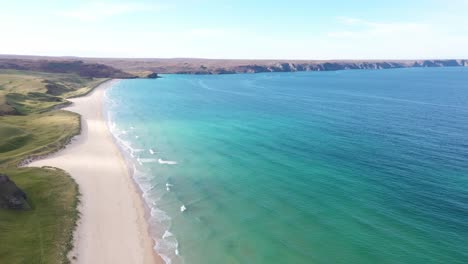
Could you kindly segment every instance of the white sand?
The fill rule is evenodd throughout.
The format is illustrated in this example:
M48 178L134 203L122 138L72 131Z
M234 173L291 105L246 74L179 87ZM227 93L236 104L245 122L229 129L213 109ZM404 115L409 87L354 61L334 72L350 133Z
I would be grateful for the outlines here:
M63 150L46 158L32 162L28 166L52 166L61 168L69 172L78 184L82 195L80 209L81 216L75 236L74 250L69 254L77 259L72 259L72 263L128 264L151 263L162 263L161 259L153 251L153 242L148 231L148 225L145 219L145 210L141 196L129 174L124 160L113 140L104 118L102 106L105 89L112 85L114 81L105 83L98 87L90 95L70 100L74 103L66 109L82 115L82 133L78 136Z

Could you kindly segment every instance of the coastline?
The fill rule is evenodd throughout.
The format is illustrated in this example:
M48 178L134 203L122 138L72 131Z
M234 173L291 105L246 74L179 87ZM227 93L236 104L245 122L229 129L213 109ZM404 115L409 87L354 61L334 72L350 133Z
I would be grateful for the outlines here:
M80 188L81 196L79 211L81 216L74 234L74 247L69 256L72 263L164 263L153 249L154 242L150 235L146 216L147 212L141 193L132 178L123 156L115 142L107 124L103 107L103 101L105 90L115 84L116 80L112 80L103 83L84 96L71 99L73 104L63 109L80 114L81 118L81 134L75 137L65 148L42 159L36 159L26 166L54 166L65 170L74 178Z

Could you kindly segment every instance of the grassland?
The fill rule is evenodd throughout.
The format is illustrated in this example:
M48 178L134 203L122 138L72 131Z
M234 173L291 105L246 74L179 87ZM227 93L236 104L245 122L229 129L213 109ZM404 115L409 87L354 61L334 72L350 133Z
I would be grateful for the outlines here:
M59 106L67 104L67 98L85 94L107 79L98 79L86 78L71 74L57 74L4 70L0 70L0 172L8 175L28 196L28 201L33 209L25 211L15 211L0 209L0 263L64 263L68 262L66 255L71 246L72 236L77 217L78 189L76 184L66 172L55 168L17 168L18 164L25 159L41 156L58 150L64 146L72 137L80 132L80 116L74 113L55 109Z
M11 264L21 263L28 264L32 263L43 264L68 262L66 254L71 247L72 234L78 215L76 208L78 201L78 194L77 185L64 171L56 169L34 168L24 168L20 169L8 169L4 170L16 184L26 192L32 209L27 211L0 210L0 263Z
M101 83L107 80L106 78L90 78L84 77L74 74L44 73L27 71L7 70L0 70L0 115L5 114L18 114L23 115L31 113L36 113L45 112L67 104L66 98L70 98L80 96L85 94Z
M56 151L65 145L73 136L79 134L80 128L79 115L71 112L59 110L47 112L46 113L34 114L23 116L16 115L0 116L0 168L16 166L22 160L29 157L35 157Z

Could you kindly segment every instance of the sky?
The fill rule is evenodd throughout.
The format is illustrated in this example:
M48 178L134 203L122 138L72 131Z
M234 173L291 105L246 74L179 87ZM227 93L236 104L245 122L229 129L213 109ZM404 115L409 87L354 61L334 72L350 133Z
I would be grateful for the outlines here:
M0 23L1 27L0 54L99 57L186 58L265 59L468 59L468 0L353 0L290 0L286 1L244 0L178 0L166 1L160 0L88 1L38 0L22 1L0 0Z

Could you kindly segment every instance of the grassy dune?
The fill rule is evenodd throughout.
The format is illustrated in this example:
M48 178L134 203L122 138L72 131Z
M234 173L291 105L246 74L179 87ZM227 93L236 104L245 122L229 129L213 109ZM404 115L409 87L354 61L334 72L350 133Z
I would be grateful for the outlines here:
M18 168L17 165L26 158L36 157L56 151L63 147L72 137L80 132L80 115L66 111L52 109L68 103L67 98L85 94L107 79L93 79L80 77L72 74L57 74L4 70L0 70L0 173L5 173L27 194L32 210L24 211L15 211L0 209L0 263L64 263L68 262L66 255L71 247L72 235L78 214L76 206L78 202L78 189L76 184L66 172L55 168Z
M68 103L65 99L84 95L101 83L107 80L106 78L92 78L82 77L75 74L44 73L27 71L7 70L0 70L0 115L5 114L25 114L45 112Z
M64 146L73 136L78 134L80 130L80 119L79 115L71 112L59 110L38 114L32 114L25 116L0 116L0 167L9 167L17 165L18 162L28 157L40 156L57 150Z
M76 208L78 201L78 194L77 185L64 171L56 169L34 168L24 168L20 169L10 169L4 170L19 187L27 193L32 210L24 211L0 210L0 263L6 263L10 264L21 263L27 264L34 263L40 264L59 263L67 263L66 254L71 247L72 234L78 215Z

